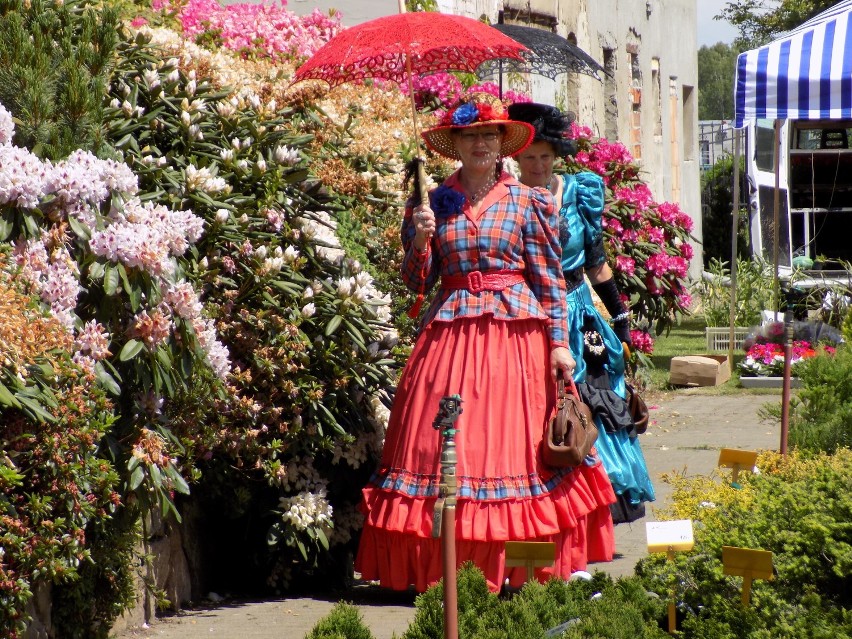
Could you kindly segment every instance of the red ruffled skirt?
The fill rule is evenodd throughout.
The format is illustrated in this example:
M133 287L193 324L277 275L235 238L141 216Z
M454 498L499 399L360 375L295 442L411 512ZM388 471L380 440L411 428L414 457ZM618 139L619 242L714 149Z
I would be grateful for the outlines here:
M552 470L542 464L538 447L548 419L555 409L555 384L550 381L550 347L545 327L540 320L495 321L490 315L431 323L419 338L400 379L392 409L380 466L363 493L362 509L367 514L355 566L365 580L378 580L385 587L402 591L410 586L421 592L442 577L440 538L432 538L432 524L440 477L441 434L432 426L442 397L459 393L463 411L456 424L458 498L456 509L456 548L458 564L471 560L482 570L492 591L498 591L507 578L514 587L524 582L524 569L506 569L503 544L507 541L550 541L556 544L556 561L553 567L536 570L536 578L543 581L554 575L566 579L576 570L585 570L588 562L611 561L614 549L614 532L609 506L616 498L600 462L573 469Z

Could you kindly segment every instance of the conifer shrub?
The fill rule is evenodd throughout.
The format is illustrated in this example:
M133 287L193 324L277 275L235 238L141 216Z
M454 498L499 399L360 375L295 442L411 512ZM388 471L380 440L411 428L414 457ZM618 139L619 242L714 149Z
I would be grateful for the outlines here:
M64 158L77 148L99 152L106 151L102 134L103 98L111 69L114 63L121 25L116 11L110 6L86 0L1 0L0 5L0 102L19 119L14 144L31 149L38 157L55 160Z
M363 618L358 608L351 604L344 602L339 602L327 616L320 620L304 639L373 639L374 635L364 623Z
M603 573L597 573L591 582L577 581L568 583L554 578L544 584L529 581L516 595L503 598L489 591L483 575L473 564L467 563L458 571L458 636L474 639L544 639L548 630L562 626L562 637L605 637L613 639L648 639L668 636L660 629L658 620L663 612L663 603L655 597L650 597L640 582L632 578L614 581ZM443 603L443 584L439 583L417 598L415 618L401 639L439 639L444 636Z

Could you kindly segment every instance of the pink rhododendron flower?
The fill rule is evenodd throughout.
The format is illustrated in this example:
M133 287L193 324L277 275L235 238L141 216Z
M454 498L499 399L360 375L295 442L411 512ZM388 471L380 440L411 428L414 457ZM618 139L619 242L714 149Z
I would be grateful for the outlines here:
M646 209L652 201L652 196L650 190L646 184L637 184L631 187L619 187L614 190L613 195L616 200L620 200L635 207L640 211Z
M593 133L590 127L580 125L576 120L571 125L567 137L570 139L577 139L581 138L585 139L589 139L593 137Z
M634 275L635 271L635 261L631 258L627 256L621 255L616 255L616 269L624 273L629 276Z
M665 233L662 228L656 227L649 227L647 230L646 235L649 242L655 244L662 246L666 242L666 237Z
M299 16L285 9L286 1L256 4L250 3L240 3L222 6L215 0L189 0L185 4L179 0L154 0L152 6L156 11L175 12L186 36L191 39L208 32L215 33L224 47L236 51L246 51L267 56L273 60L292 57L308 58L342 29L340 14L326 15L317 9L307 16Z
M636 351L652 355L654 347L654 341L650 334L647 332L639 330L631 330L630 333L633 347Z

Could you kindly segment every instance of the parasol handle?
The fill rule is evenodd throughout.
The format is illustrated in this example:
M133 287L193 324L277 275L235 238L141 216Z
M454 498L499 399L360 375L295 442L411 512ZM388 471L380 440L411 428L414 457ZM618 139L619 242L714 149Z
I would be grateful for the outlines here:
M428 204L429 200L428 192L426 182L426 177L424 165L424 159L419 156L416 158L417 164L417 168L420 199L421 203Z
M420 138L418 130L416 106L414 96L412 67L410 55L406 55L406 64L408 88L412 118L414 136L417 147L417 154L415 159L417 164L417 182L419 186L419 190L420 202L428 204L428 192L426 184L425 163L424 159L420 154ZM406 11L404 0L398 0L399 13L403 15Z

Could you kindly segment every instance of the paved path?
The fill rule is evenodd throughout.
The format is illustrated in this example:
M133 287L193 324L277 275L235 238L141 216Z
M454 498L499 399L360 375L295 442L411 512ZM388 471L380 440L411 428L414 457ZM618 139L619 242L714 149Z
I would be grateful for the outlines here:
M713 395L706 388L663 393L650 398L651 420L648 431L641 439L648 466L655 481L658 506L667 504L671 490L658 479L662 473L676 472L688 475L706 475L715 471L720 449L724 447L752 450L779 448L781 427L776 423L762 423L757 413L766 402L780 402L780 395ZM337 601L307 598L290 598L270 601L232 603L212 609L189 610L157 621L150 628L125 631L119 639L196 639L217 637L247 639L302 639L320 619L332 609ZM344 599L357 604L376 639L392 639L401 635L413 618L413 595L406 593L392 593L368 586L360 586L347 593ZM654 506L650 506L644 519L616 527L617 558L611 563L590 565L590 570L601 570L615 577L632 574L635 563L646 554L645 521L654 521Z

